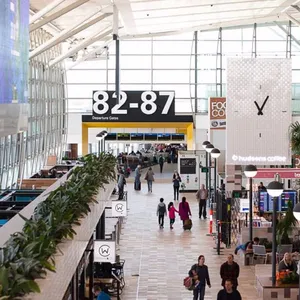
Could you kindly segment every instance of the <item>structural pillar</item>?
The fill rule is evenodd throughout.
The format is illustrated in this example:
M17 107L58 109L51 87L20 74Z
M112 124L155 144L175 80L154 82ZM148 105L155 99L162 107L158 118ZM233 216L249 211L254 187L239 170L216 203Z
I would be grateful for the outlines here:
M82 155L84 156L88 154L88 126L87 126L84 124L82 124Z

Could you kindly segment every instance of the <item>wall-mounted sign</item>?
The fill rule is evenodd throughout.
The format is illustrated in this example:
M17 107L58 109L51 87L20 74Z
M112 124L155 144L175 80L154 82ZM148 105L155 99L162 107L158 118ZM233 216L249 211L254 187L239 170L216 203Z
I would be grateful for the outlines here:
M257 175L253 178L265 178L274 179L277 173L282 179L287 179L300 178L300 170L297 168L285 168L287 169L281 168L260 168L262 169L258 169Z
M174 121L175 113L175 91L120 91L120 100L117 104L116 93L113 91L93 91L93 121L120 122L153 122L164 121L162 122Z
M246 165L250 163L257 165L291 165L291 156L289 136L289 127L292 122L292 111L291 107L292 101L292 68L291 59L279 58L229 58L227 64L227 85L226 108L226 164Z
M117 200L119 201L112 201L112 216L115 217L123 217L127 215L127 202L125 201L121 201Z
M226 129L226 98L222 97L211 97L210 100L210 115L209 113L210 121L210 128L211 130L220 129Z
M181 151L179 154L178 161L178 171L181 177L181 181L180 190L189 190L194 191L199 189L199 176L200 172L199 165L199 156L194 154L185 154L185 151Z
M115 241L99 240L95 240L94 243L94 261L97 262L108 262L115 263L116 257L116 245Z

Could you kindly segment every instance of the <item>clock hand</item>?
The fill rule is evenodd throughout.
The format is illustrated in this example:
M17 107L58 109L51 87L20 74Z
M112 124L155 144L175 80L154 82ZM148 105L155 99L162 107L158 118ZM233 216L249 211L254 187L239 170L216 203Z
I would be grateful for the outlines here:
M261 108L261 112L262 111L265 105L269 98L269 96L267 96Z
M255 100L254 102L258 110L258 115L261 115L262 113L260 107L259 107L257 102Z

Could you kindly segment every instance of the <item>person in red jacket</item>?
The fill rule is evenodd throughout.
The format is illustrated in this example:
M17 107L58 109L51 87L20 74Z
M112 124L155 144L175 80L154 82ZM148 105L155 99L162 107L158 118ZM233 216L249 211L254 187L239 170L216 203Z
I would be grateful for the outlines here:
M173 229L173 225L175 221L175 212L179 213L179 212L174 206L173 202L171 202L168 204L168 208L170 223L170 229Z

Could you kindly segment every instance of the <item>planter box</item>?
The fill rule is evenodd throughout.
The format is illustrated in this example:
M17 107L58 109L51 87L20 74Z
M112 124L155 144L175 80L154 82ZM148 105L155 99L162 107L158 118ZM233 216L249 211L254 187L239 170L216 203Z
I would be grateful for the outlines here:
M73 240L66 240L62 243L59 246L63 253L63 255L59 254L55 257L56 267L56 274L48 271L46 279L36 280L40 287L42 293L30 294L23 299L32 300L41 300L39 299L47 300L62 299L66 291L80 261L84 253L90 239L93 234L97 224L115 186L115 181L105 186L105 190L100 189L96 198L99 203L90 206L91 211L85 218L81 220L81 226L75 226L74 229L77 234Z

